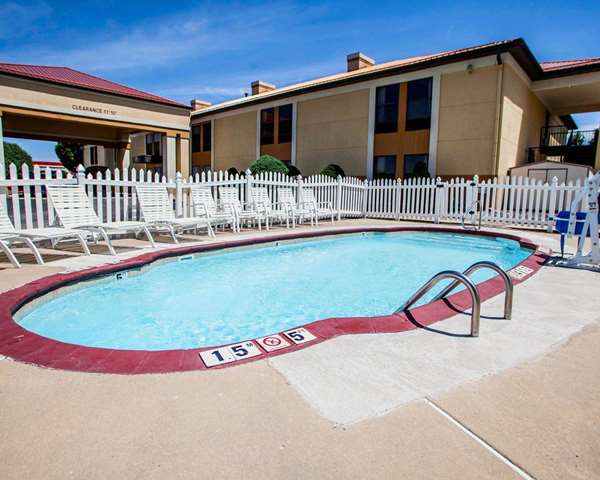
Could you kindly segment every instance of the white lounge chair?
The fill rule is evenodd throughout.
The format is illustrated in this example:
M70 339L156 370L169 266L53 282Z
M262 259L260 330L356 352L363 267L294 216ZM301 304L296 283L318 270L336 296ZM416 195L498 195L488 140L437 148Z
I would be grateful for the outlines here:
M220 202L224 210L230 211L235 215L237 226L237 230L239 233L242 222L249 222L253 223L256 222L260 231L262 229L261 225L263 220L266 221L266 218L264 214L251 209L246 209L243 203L239 199L239 193L237 188L233 187L220 187L219 192Z
M206 217L176 217L166 186L158 184L143 184L135 186L143 220L154 230L168 232L175 243L179 243L176 237L176 233L191 230L197 230L200 228L206 228L209 236L214 237L214 233L212 228Z
M46 187L50 201L62 226L66 228L88 231L101 236L106 243L109 251L112 255L117 255L109 236L133 232L135 234L144 233L153 248L157 248L147 226L144 222L130 221L102 222L91 205L88 197L80 185L48 185Z
M233 231L237 231L237 223L235 214L231 208L226 208L219 210L217 203L213 197L212 188L199 185L191 185L191 195L193 204L194 214L199 217L206 217L212 226L227 225L231 226Z
M314 215L316 224L318 225L318 219L323 218L330 217L332 223L334 223L334 211L331 202L318 202L312 188L305 187L301 189L300 198L300 205L304 208L308 208Z
M295 229L296 223L296 218L301 223L305 218L309 218L312 226L313 224L314 215L311 209L299 207L297 203L295 194L292 188L286 187L282 187L277 189L278 200L288 211L289 215L292 219L292 224Z
M251 208L264 216L265 220L266 228L268 231L273 219L274 220L285 221L288 229L291 215L286 206L279 203L272 203L268 191L266 187L252 187L251 192Z
M37 241L50 241L53 248L60 240L69 239L74 239L79 242L85 255L91 255L86 240L86 236L83 232L65 228L53 227L26 229L16 229L7 214L1 201L0 203L0 247L7 256L14 267L20 268L20 263L10 249L13 243L22 243L30 248L38 264L44 264L42 256L34 242Z

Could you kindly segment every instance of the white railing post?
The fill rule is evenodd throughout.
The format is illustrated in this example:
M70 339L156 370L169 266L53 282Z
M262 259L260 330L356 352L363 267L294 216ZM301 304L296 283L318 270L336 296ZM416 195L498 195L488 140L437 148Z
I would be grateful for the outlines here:
M436 177L435 194L434 223L439 224L443 214L444 197L446 193L445 184L446 183L442 183L441 177Z
M337 216L337 220L340 221L341 219L342 197L342 193L343 189L342 184L342 179L341 175L338 175L337 180L337 191L336 202Z
M550 192L548 208L547 219L546 218L547 223L546 228L547 232L551 233L553 229L554 222L554 218L556 214L556 210L557 206L556 203L558 188L558 179L555 175L552 179L550 187Z
M183 212L183 196L182 177L181 173L177 171L175 181L176 190L175 194L176 214L177 217L181 217Z
M400 220L401 203L402 199L401 200L402 184L402 179L398 178L397 177L395 186L396 194L396 200L394 206L395 210L394 215L395 220L398 221Z
M247 170L246 171L246 186L245 197L243 200L246 204L250 204L251 202L251 192L253 181L253 177L252 173L250 169L249 169Z
M302 176L298 174L297 179L297 201L300 202L301 202L302 196L302 190L304 181ZM316 195L317 195L316 191L315 194Z
M364 180L363 188L363 192L362 213L363 218L366 218L368 207L368 184L369 184L368 180Z
M477 195L478 175L475 175L472 180L472 181L467 184L467 188L465 200L464 211L460 213L464 214L469 211L474 203L477 199Z
M76 174L77 184L84 188L85 184L85 169L83 165L79 164L76 170Z

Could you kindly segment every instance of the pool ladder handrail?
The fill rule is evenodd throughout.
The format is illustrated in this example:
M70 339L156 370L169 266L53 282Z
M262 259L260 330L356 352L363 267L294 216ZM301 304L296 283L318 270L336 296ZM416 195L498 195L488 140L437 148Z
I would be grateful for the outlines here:
M482 213L481 204L480 200L475 200L469 207L466 212L463 213L461 220L461 224L463 229L467 230L473 228L478 231L481 230L482 218ZM467 215L473 216L478 212L478 224L466 225L465 223ZM479 207L477 211L474 210L475 207Z
M401 313L407 310L441 281L447 279L453 279L455 281L441 291L434 299L434 301L443 298L462 283L470 294L472 302L471 321L471 328L470 335L473 337L479 337L479 331L481 304L481 300L478 289L468 276L475 271L486 268L492 269L503 279L505 286L504 318L510 320L512 316L513 293L514 289L512 281L503 269L493 262L489 261L482 261L474 263L470 266L462 273L448 270L440 272L435 275L410 297L402 306L397 309L395 313Z
M478 338L479 332L481 301L478 290L469 278L457 271L446 270L440 272L435 275L412 295L402 306L397 309L395 313L401 313L407 310L423 296L436 286L440 281L448 279L454 279L457 284L462 283L469 292L471 296L472 303L471 320L471 326L470 335Z
M512 317L512 311L514 287L512 280L508 274L499 266L495 263L490 261L480 261L473 264L463 271L464 276L468 277L476 271L487 268L493 270L501 277L504 282L505 291L504 314L504 318L509 321ZM447 287L442 290L433 300L438 300L444 298L460 284L459 282L455 281Z

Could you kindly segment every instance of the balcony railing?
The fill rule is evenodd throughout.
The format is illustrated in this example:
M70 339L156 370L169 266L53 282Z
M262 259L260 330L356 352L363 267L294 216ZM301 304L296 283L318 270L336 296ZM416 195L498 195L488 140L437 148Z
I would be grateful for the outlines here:
M598 130L569 130L562 126L553 126L549 127L541 127L540 146L552 147L565 146L581 147L582 146L590 146L596 144L598 139Z

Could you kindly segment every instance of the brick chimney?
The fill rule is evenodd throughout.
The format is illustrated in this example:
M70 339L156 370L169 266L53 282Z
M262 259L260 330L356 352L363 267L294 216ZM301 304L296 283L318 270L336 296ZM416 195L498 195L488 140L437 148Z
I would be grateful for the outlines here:
M208 107L212 105L210 102L200 100L196 99L194 99L190 101L191 108L192 106L193 111L200 110Z
M266 82L259 80L258 80L251 83L251 87L252 95L256 95L262 93L268 92L273 90L276 88L275 85L270 84Z
M375 61L371 58L360 52L355 52L347 55L347 70L348 72L357 70L375 65Z

